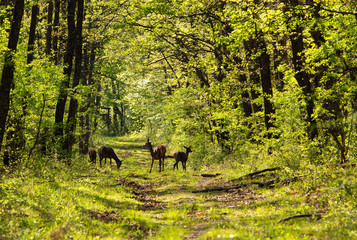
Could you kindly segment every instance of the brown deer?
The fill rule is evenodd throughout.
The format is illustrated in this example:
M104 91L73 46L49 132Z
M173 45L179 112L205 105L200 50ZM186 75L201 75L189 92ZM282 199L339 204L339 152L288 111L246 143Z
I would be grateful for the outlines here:
M187 171L186 170L186 165L188 158L189 153L192 152L191 147L185 147L184 145L184 147L186 150L186 152L183 152L179 151L174 153L173 156L175 158L176 162L173 167L173 170L175 170L175 166L176 167L178 171L178 163L181 162L182 164L183 170Z
M106 163L106 159L109 158L110 160L110 165L111 163L113 158L116 162L118 170L119 169L122 163L121 159L120 161L119 159L112 148L111 147L101 146L98 149L98 153L100 162L100 166L102 166L102 160L104 157L105 161L105 165Z
M165 158L166 148L164 145L160 144L153 148L151 142L148 137L146 144L142 145L149 150L151 154L152 160L150 171L150 173L151 173L154 161L155 159L159 160L159 170L161 173L161 166L162 164L162 169L164 172L164 162Z
M94 148L90 148L88 152L90 160L90 162L95 163L96 163L96 150Z

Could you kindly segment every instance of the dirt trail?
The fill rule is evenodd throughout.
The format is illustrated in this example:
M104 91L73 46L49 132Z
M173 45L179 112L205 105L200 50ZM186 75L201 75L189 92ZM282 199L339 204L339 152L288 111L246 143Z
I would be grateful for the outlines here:
M149 215L162 221L163 216L167 213L178 211L179 217L174 217L163 223L164 225L180 227L185 234L182 239L196 239L208 233L212 227L217 227L221 224L229 221L226 217L227 208L232 209L238 209L247 206L263 199L263 197L256 192L253 186L218 191L200 192L200 190L218 188L224 189L236 184L227 180L221 174L202 174L189 171L186 173L180 169L177 174L172 171L172 162L168 158L165 162L165 172L157 173L157 160L154 164L153 173L149 174L145 171L137 172L138 167L149 170L149 166L151 162L150 152L145 151L137 142L135 145L122 147L120 156L128 162L126 166L130 173L125 176L121 176L118 180L121 185L125 186L135 199L140 203L137 207L138 210L147 212ZM115 219L115 213L108 213L103 216L96 216L99 218ZM152 229L155 233L158 229Z
M214 208L219 210L225 208L237 208L249 205L263 199L254 189L237 189L226 191L221 191L209 193L193 193L192 189L202 189L220 186L226 186L233 183L222 180L220 177L212 178L206 178L199 176L193 176L197 179L196 184L187 185L180 182L174 183L169 185L165 184L165 177L162 177L161 181L155 182L149 177L142 175L131 174L120 180L122 184L129 188L135 199L141 202L140 210L145 211L160 211L171 208L184 209L187 211L186 218L197 223L187 226L189 232L183 239L196 239L207 232L210 228L218 223L211 220L208 209Z

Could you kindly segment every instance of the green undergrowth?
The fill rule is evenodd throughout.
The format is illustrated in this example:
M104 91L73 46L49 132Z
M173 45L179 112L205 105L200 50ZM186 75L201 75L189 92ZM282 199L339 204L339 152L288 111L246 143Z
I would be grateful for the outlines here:
M88 156L79 156L71 161L71 167L52 159L42 159L27 165L9 169L1 168L0 191L0 239L357 239L357 189L355 168L353 164L343 167L334 165L328 166L311 167L297 171L290 171L284 168L263 173L252 178L239 178L253 170L248 167L237 167L236 163L215 166L196 171L189 167L187 172L181 171L172 171L173 159L167 159L165 171L160 173L156 161L152 173L148 173L151 162L148 152L143 150L144 139L126 138L102 138L95 141L96 148L101 141L114 148L123 163L121 169L117 170L114 161L110 167L108 162L102 167L88 163ZM303 214L311 214L311 216L282 220L285 218ZM277 180L273 184L264 186L258 185L273 179ZM226 188L225 191L202 191L215 188ZM218 175L205 178L201 173Z

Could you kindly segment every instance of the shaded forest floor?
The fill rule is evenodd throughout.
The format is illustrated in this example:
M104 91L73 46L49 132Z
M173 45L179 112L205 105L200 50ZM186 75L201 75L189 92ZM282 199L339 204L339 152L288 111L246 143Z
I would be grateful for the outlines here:
M198 172L189 168L187 172L182 171L181 165L178 171L172 171L173 159L167 159L165 172L158 172L158 165L156 161L152 173L148 174L151 161L148 152L142 148L144 141L139 139L107 138L105 144L114 148L120 159L124 159L121 169L117 171L114 161L110 167L108 163L103 167L88 163L88 156L82 156L75 160L70 168L56 161L39 164L22 171L11 171L2 169L1 187L0 230L0 239L350 239L357 238L357 221L356 202L354 192L339 202L331 197L341 193L338 186L336 192L326 188L332 178L331 174L314 176L297 175L285 176L279 168L253 175L246 175L239 169L225 169L224 165ZM352 182L350 191L354 191L356 175L352 169L344 172ZM335 170L336 179L340 172Z

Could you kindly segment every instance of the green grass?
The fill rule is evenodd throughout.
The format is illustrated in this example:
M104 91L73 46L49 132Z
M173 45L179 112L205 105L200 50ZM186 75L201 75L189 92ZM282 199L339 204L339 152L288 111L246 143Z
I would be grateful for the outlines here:
M71 168L58 161L39 160L27 168L21 166L16 169L1 169L0 190L0 239L357 239L356 176L354 167L341 170L341 168L322 167L313 175L306 175L296 182L285 184L278 184L273 188L264 188L254 185L222 192L192 193L192 190L221 186L228 186L233 184L230 180L246 174L246 169L227 169L226 174L223 166L217 166L203 172L219 173L223 174L214 178L204 178L189 167L187 172L179 171L172 171L173 159L166 160L166 171L159 173L156 161L152 174L148 174L151 161L148 153L141 148L145 140L130 138L103 138L100 142L106 142L115 149L120 159L125 159L121 169L117 170L114 161L112 166L106 165L102 167L88 163L88 156L80 156L72 161ZM278 223L278 221L289 216L309 213L323 213L323 218L300 218ZM265 178L269 179L277 177L267 174ZM281 178L287 177L281 172ZM263 181L264 178L255 181Z

